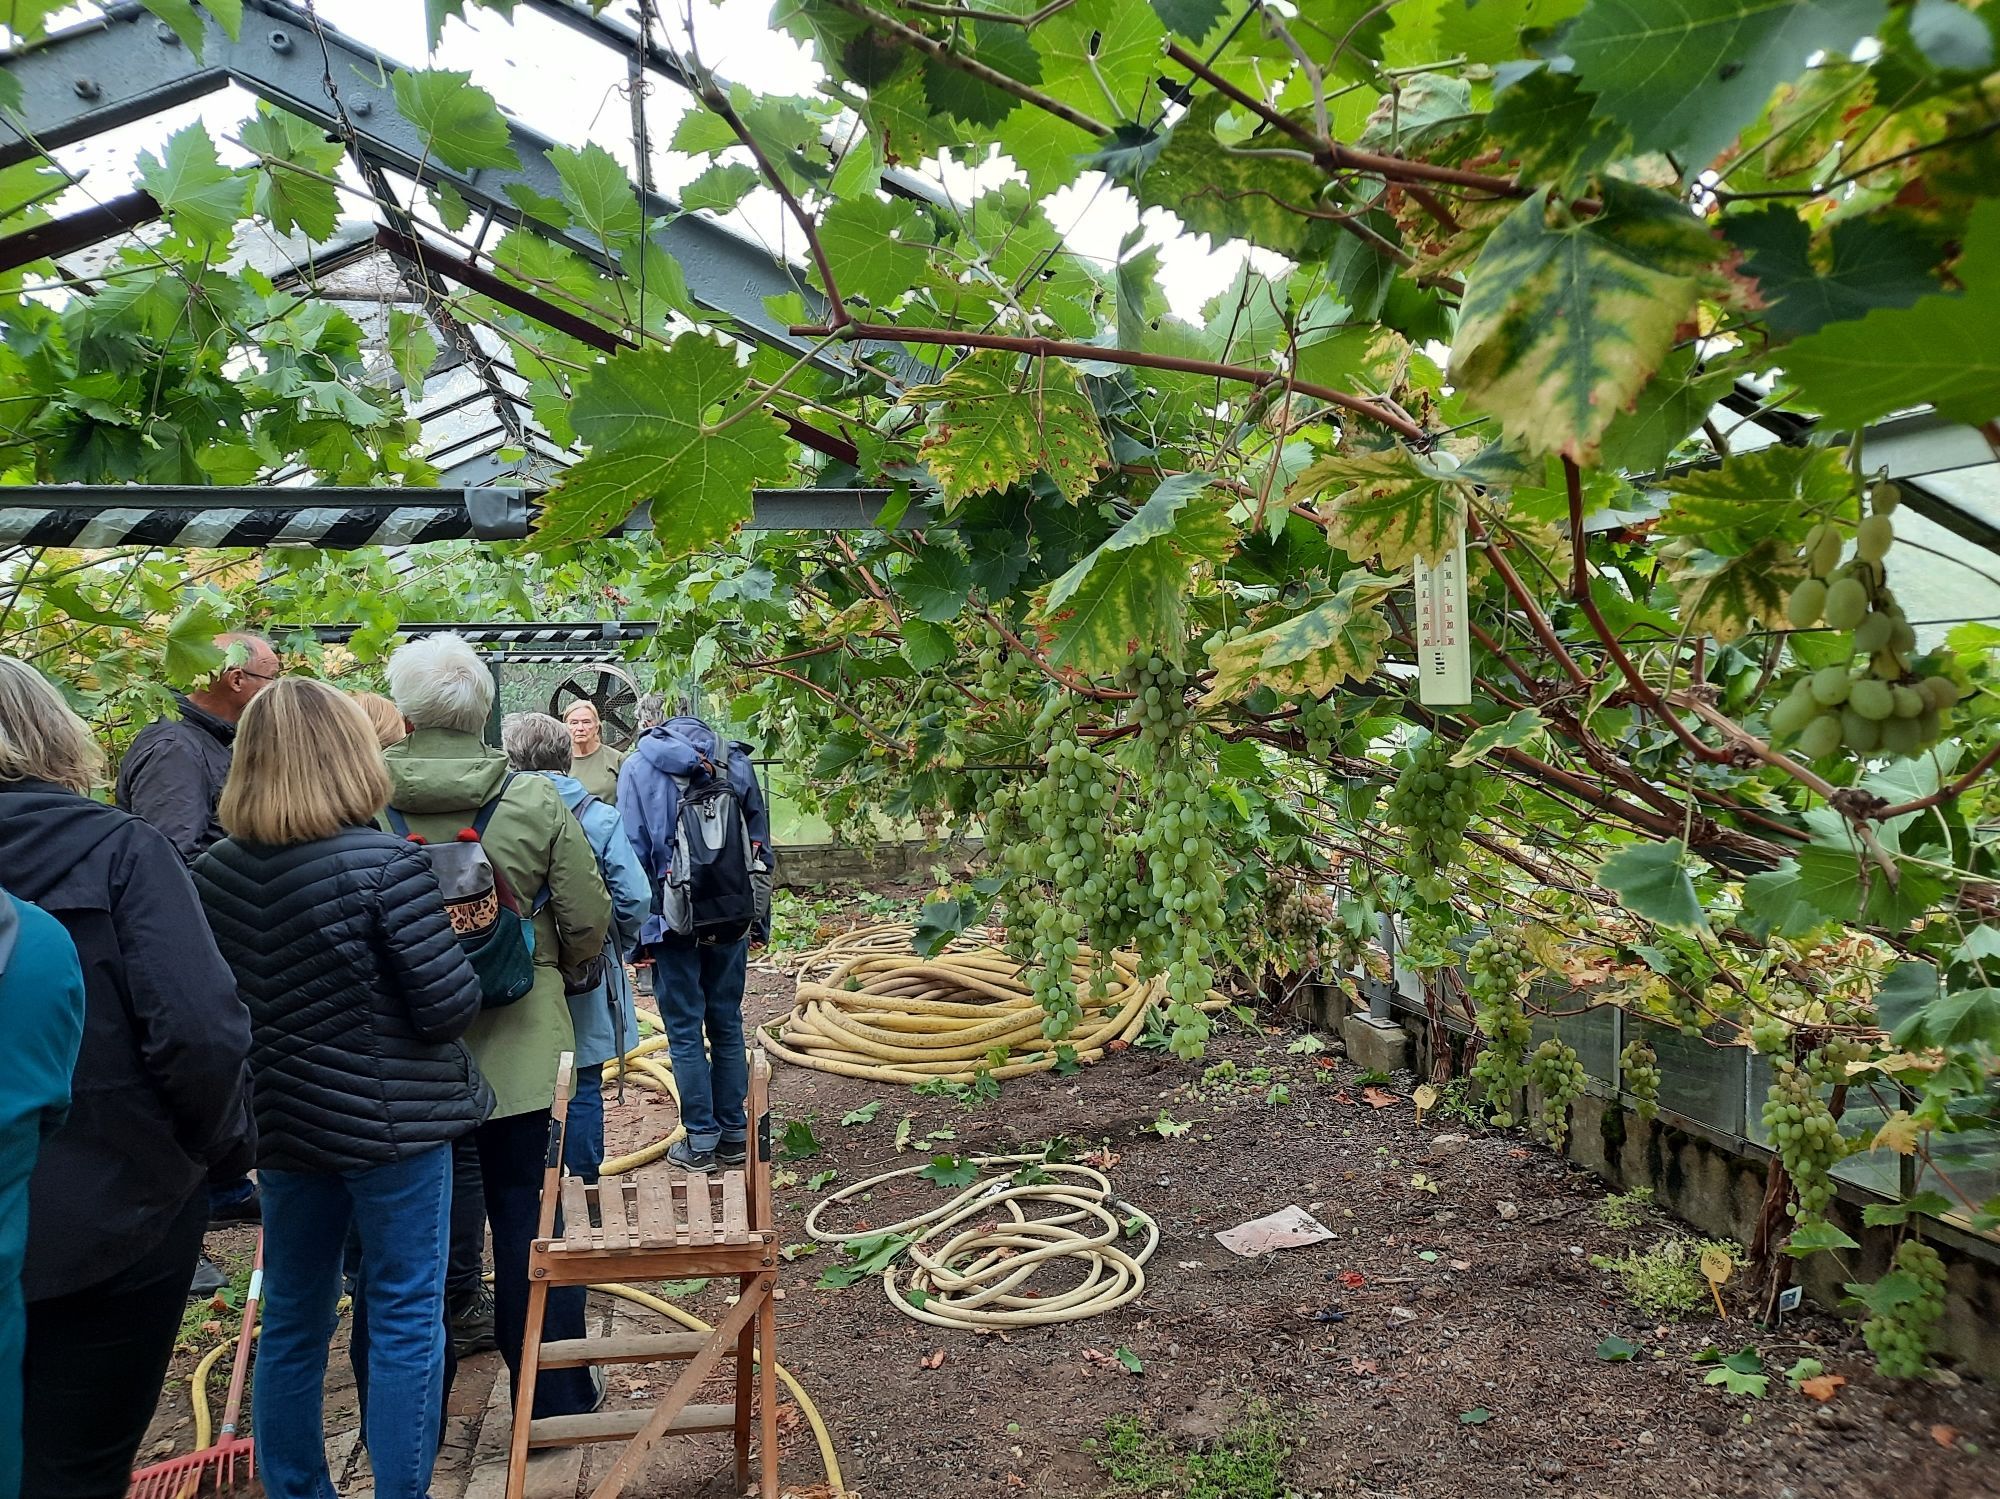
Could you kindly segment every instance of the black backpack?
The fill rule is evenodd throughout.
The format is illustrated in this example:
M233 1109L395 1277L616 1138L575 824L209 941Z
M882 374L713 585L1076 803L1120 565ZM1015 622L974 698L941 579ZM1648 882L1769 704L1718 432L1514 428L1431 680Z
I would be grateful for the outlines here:
M384 811L391 831L422 848L428 857L439 882L447 917L481 984L483 1009L496 1009L513 1004L532 990L534 981L532 912L524 912L501 870L488 857L481 839L514 776L509 772L497 796L480 807L471 825L449 842L434 844L411 832L405 817L392 806Z
M748 934L757 918L750 837L741 801L721 769L712 766L704 779L674 776L679 792L671 867L657 891L660 915L669 932L703 945L734 943Z

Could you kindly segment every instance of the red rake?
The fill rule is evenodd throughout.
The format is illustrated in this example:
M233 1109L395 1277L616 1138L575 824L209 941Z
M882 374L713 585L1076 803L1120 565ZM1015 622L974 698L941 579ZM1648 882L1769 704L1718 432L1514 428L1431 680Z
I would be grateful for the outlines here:
M263 1234L259 1228L253 1270L245 1298L222 1425L211 1445L134 1472L127 1499L191 1499L213 1478L213 1493L220 1495L246 1491L254 1476L255 1454L253 1438L236 1435L248 1366L248 1356L261 1293L263 1273ZM238 1489L239 1469L243 1490Z

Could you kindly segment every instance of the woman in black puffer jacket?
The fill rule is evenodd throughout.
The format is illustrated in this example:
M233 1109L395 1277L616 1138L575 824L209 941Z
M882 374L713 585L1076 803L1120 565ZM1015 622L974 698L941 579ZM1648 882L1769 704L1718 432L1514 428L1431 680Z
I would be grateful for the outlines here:
M427 856L370 824L389 798L389 781L368 719L344 694L313 680L286 678L253 700L238 726L233 765L217 812L228 835L194 865L195 884L252 1020L251 1070L268 1275L254 1394L259 1474L271 1499L317 1499L332 1491L323 1454L322 1389L350 1224L357 1230L362 1252L353 1339L357 1371L365 1371L364 1435L380 1499L425 1499L440 1431L446 1360L443 1286L448 1240L452 1142L481 1123L491 1098L459 1037L480 1010L480 985L452 931Z

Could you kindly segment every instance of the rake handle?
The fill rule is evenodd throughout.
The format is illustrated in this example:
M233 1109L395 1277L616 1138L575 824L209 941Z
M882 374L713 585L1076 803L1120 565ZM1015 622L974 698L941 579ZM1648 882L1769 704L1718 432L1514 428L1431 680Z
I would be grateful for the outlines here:
M261 1295L263 1272L264 1238L261 1226L258 1231L252 1275L246 1292L242 1320L233 1358L231 1379L225 1404L224 1419L217 1438L217 1444L226 1441L235 1434L239 1419L247 1372L248 1354Z

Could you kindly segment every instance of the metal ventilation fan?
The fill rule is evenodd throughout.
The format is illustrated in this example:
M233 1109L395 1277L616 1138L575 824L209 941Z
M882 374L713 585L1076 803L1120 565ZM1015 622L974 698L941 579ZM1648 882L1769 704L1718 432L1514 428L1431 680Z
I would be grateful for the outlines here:
M579 701L589 701L596 707L601 721L603 740L619 749L628 749L636 737L638 725L639 689L635 679L621 667L609 664L581 666L557 685L550 699L549 713L559 719Z

